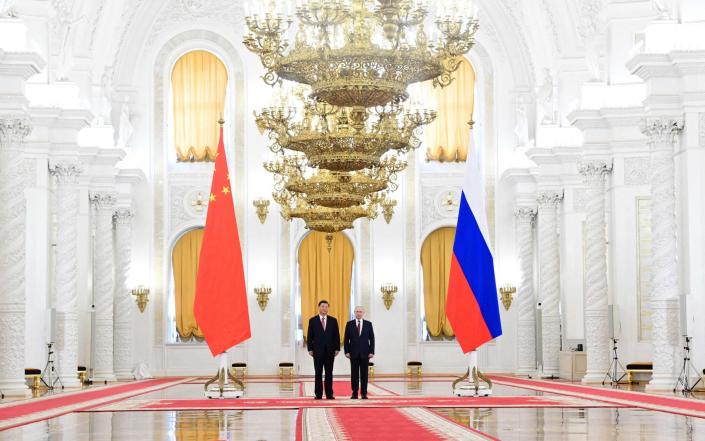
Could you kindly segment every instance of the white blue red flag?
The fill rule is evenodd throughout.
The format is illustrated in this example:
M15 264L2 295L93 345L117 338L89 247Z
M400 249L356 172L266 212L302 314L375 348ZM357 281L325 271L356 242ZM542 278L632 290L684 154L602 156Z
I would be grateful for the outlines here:
M476 152L470 151L459 206L459 212L454 242L446 305L446 314L458 341L464 353L476 350L480 346L502 334L493 260L489 237L483 185L479 164Z

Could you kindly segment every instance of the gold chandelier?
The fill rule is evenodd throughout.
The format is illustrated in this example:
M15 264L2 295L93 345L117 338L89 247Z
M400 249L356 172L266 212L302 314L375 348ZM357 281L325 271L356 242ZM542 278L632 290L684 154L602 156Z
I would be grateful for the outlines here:
M281 214L285 219L302 218L309 229L331 233L351 228L354 220L365 217L373 219L381 212L389 224L397 203L388 195L397 189L396 175L408 165L403 156L420 145L421 128L436 117L435 112L407 104L409 85L428 80L441 87L450 84L463 55L472 48L479 25L475 8L465 5L461 14L455 0L436 0L435 39L427 35L429 9L425 0L301 0L295 11L294 42L290 43L287 35L294 22L294 15L282 5L293 3L266 0L255 3L259 10L247 15L246 23L250 33L244 40L245 46L259 57L266 70L263 80L270 85L282 85L284 79L298 84L272 105L254 115L261 134L267 132L275 159L265 163L265 168L275 176L274 200L281 206ZM333 237L329 234L329 247Z
M290 43L286 35L294 20L286 11L273 5L269 8L245 17L250 34L244 39L245 46L252 52L258 55L267 71L263 78L266 83L272 85L283 79L311 86L311 98L334 105L353 107L370 107L402 102L408 98L407 88L410 84L431 80L442 87L451 83L453 73L458 67L462 56L473 47L479 25L475 8L466 5L461 13L456 3L439 0L438 4L454 6L447 10L440 10L434 21L439 38L430 42L425 27L429 11L425 0L308 0L296 9L297 24L294 43Z
M292 94L299 99L302 109L290 104L287 98L282 99L282 104L263 109L259 114L255 114L256 122L261 132L267 131L272 142L270 148L273 153L280 153L286 150L302 153L308 160L310 166L333 171L346 172L379 167L381 158L388 151L406 154L420 145L421 128L434 120L437 115L434 111L391 105L371 109L340 107L312 101L304 96L305 92L300 88Z

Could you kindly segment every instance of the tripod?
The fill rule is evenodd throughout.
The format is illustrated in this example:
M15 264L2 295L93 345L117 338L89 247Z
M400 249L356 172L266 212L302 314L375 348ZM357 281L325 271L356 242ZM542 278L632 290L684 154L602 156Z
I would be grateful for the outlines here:
M55 366L53 358L54 353L52 349L53 344L55 343L51 342L47 344L48 348L48 352L47 361L44 369L42 373L41 381L49 390L53 390L57 382L61 385L61 389L64 389L64 386L59 376L57 374L55 379L54 377L55 373Z
M685 344L683 348L684 352L683 365L676 384L673 390L675 393L679 386L682 386L682 391L684 394L693 392L692 391L702 380L701 375L694 384L690 385L691 369L698 375L690 357L690 341L693 337L685 336Z
M611 386L617 386L622 379L626 376L626 371L624 367L621 363L618 358L618 338L611 338L612 342L612 359L604 378L601 384L605 385L604 384L609 377ZM620 372L622 372L620 376Z

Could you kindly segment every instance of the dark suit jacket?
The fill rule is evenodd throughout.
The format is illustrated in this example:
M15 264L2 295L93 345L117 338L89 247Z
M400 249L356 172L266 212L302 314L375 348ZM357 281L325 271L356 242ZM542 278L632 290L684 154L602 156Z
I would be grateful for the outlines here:
M368 358L369 354L374 354L375 348L375 340L372 322L365 320L362 321L362 327L360 335L358 335L356 323L356 320L351 320L346 325L344 337L344 350L345 354L350 354L350 358Z
M324 330L319 315L316 315L309 320L307 335L307 347L309 352L313 352L315 357L326 355L334 356L336 351L340 351L340 336L338 323L335 317L328 315L326 319L326 329Z

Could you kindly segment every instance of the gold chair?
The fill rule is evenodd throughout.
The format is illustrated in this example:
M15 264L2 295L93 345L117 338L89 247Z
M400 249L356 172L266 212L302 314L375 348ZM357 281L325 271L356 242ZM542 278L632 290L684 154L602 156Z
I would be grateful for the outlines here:
M374 362L369 362L368 367L368 376L370 377L374 377Z
M38 390L41 386L41 375L42 373L40 369L32 368L25 368L25 378L30 380L31 382L30 388L34 391Z
M409 376L413 376L420 377L422 374L422 362L418 361L409 361L407 364L407 375Z
M290 377L290 378L294 376L294 363L290 362L280 362L279 365L279 376L280 378L284 378L286 376Z
M243 362L235 362L237 363L232 363L231 368L232 373L233 377L238 378L242 378L246 377L247 373L247 364Z
M79 380L82 384L86 384L88 379L87 370L88 369L84 366L78 366L77 368L77 372Z

